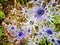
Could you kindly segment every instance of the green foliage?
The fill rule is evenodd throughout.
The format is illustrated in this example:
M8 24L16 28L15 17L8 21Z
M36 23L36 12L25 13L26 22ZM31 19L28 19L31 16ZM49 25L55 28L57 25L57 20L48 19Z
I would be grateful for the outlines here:
M6 42L3 42L3 45L10 45Z
M4 28L2 27L0 27L0 40L3 40L4 39L3 32ZM3 41L3 45L8 45L8 43Z
M52 22L56 23L60 23L60 15L58 15L55 13L54 13L51 15L55 17L53 17L54 21Z
M41 45L51 45L49 42L49 40L48 42L46 38L42 38Z
M2 39L1 36L3 35L1 31L0 33L0 39Z
M37 26L35 26L36 32L40 31L39 30L39 27Z
M5 4L8 0L1 0L0 2L1 4Z
M9 0L1 0L1 3L4 4Z
M58 15L55 13L53 13L54 18L53 16L54 21L53 22L55 26L55 31L58 32L60 31L60 15Z
M3 31L5 29L1 27L0 26L0 31Z
M2 39L3 32L4 28L0 27L0 39Z
M20 17L20 22L23 22L24 21L23 17Z
M6 8L8 0L0 0L1 5L2 3L3 8Z
M0 20L4 19L4 11L3 13L0 9Z
M55 18L54 16L55 22L56 23L60 23L60 16L56 16Z
M20 0L21 5L22 4L25 4L31 0Z
M58 32L60 31L60 23L54 23L55 27L56 27L55 31Z
M7 2L9 0L2 0L3 2Z

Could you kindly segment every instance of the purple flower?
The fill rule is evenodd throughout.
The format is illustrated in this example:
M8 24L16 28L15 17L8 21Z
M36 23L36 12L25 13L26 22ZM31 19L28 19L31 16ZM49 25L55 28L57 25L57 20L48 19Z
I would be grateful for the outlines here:
M40 9L37 10L37 15L41 16L42 15L44 14L44 10L40 8Z
M22 31L21 33L20 31L18 34L19 37L23 35Z
M42 7L37 7L36 12L36 16L37 18L41 18L45 13L45 9Z
M17 32L17 38L24 38L25 34L21 31Z
M47 38L51 44L54 43L56 43L56 39L58 39L54 36L52 37L47 37Z
M42 8L38 7L36 11L36 13L38 16L42 16L44 14L45 10Z
M44 30L46 35L49 36L55 36L55 32L50 28L52 27L48 27Z
M19 41L25 38L25 33L24 35L23 31L18 31L16 37L17 40Z
M32 30L30 29L26 29L22 32L24 32L25 36L32 34Z
M53 42L55 42L55 40L53 39L50 40Z
M39 30L38 35L40 38L44 38L44 35L42 31L40 31Z
M46 30L46 32L48 35L52 35L53 33L53 31L49 29L50 30Z
M55 41L57 41L57 45L58 43L60 45L60 39Z
M8 30L13 31L17 30L17 29L16 25L10 25L8 29Z
M50 43L55 43L56 42L55 38L51 38L50 41Z

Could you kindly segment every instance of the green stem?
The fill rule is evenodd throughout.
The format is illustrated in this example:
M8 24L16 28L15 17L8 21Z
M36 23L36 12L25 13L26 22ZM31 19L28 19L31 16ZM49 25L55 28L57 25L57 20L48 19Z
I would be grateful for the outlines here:
M24 5L24 0L21 0L23 5Z

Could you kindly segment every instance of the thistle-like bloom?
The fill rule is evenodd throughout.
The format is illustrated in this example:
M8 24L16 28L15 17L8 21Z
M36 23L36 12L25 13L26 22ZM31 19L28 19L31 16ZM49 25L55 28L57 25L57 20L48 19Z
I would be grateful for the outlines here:
M32 34L32 29L28 28L29 29L26 29L22 32L26 35L24 36L27 36Z
M50 40L53 42L55 42L55 40L53 39Z
M60 39L59 39L57 40L56 40L58 45L60 45Z
M42 5L44 1L45 0L37 0L36 2L40 1L42 3L38 5L40 6L37 7L36 5L38 4L34 3L34 4L36 8L35 9L35 13L37 18L42 18L44 16L41 16L45 14L45 10L42 6ZM34 1L35 0L33 0L33 1Z
M18 30L16 39L20 41L21 39L25 38L25 33L24 35L23 31L20 31Z
M40 32L38 32L38 36L41 38L45 37L44 36L42 31Z
M51 30L46 30L46 32L48 35L52 35L53 33L53 31Z
M48 37L47 39L52 45L52 43L56 43L56 39L58 39L54 36L52 37Z
M8 28L8 30L13 31L17 30L17 26L15 25L10 25Z
M46 35L51 36L56 36L54 34L56 33L53 31L54 30L49 27L48 27L44 30L46 34Z
M37 15L40 16L44 14L45 10L41 8L38 8L36 11Z
M36 13L36 17L39 18L43 15L44 15L45 11L44 8L38 7L37 6Z

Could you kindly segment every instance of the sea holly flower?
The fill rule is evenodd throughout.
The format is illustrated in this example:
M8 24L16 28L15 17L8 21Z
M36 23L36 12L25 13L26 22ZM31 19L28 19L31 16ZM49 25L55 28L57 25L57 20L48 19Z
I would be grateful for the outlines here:
M52 30L46 30L46 32L48 35L52 35L53 34Z
M53 37L49 37L48 39L50 43L56 43L56 39L57 39L54 35Z
M37 15L40 16L44 14L45 10L42 8L38 7L36 11Z
M47 13L47 9L46 11L43 7L39 7L39 5L35 10L35 16L39 21L41 18L42 21L47 20L51 20L50 16L51 18L50 13L49 10ZM48 18L48 16L49 16L49 17Z
M36 17L39 18L44 15L45 11L43 7L37 7L36 12Z
M26 29L22 32L26 35L24 36L27 36L32 34L32 29L30 28Z
M53 3L52 6L55 7L56 7L57 3Z
M27 45L47 45L47 44L50 41L51 44L53 42L54 43L56 40L57 44L59 44L60 45L60 39L58 40L55 39L56 38L55 32L53 30L55 28L53 25L54 25L54 23L59 22L59 19L60 19L59 16L57 17L57 15L55 16L55 11L57 13L55 9L56 7L51 7L52 6L51 4L53 4L53 6L55 6L55 4L52 3L55 3L51 0L47 5L43 5L43 4L45 0L35 0L35 1L33 0L33 3L30 4L33 4L34 3L33 7L30 8L30 5L29 6L27 5L26 6L24 5L24 6L23 5L21 10L17 10L16 8L13 8L13 11L10 12L14 15L14 14L19 14L17 15L15 17L13 16L14 18L17 17L18 24L17 25L20 27L18 30L17 26L12 24L12 25L10 25L8 26L8 29L11 33L9 33L12 36L11 34L13 34L13 38L14 38L13 40L15 41L14 39L16 38L16 40L19 42L19 41L21 41L21 39L23 40L23 39L25 39L25 36L28 41L27 41L28 44ZM20 22L23 22L23 19L22 18L20 19L20 22L19 22L18 18L19 19L19 17L21 17L21 16L17 17L18 15L21 15L24 16L26 18L26 22L22 24ZM54 15L56 18L54 18L55 19L54 22L52 21L53 19L52 19ZM48 27L46 28L47 25L50 25L52 28ZM38 44L38 43L41 43L41 44ZM49 22L49 24L47 24ZM18 24L20 24L19 26ZM13 31L14 33L12 33ZM9 38L10 40L12 40ZM52 9L53 8L53 10ZM53 11L51 12L51 11ZM15 22L13 21L13 22ZM21 28L21 30L20 29ZM57 35L57 36L59 36ZM48 39L49 38L49 40ZM23 45L21 44L21 45ZM40 4L39 3L40 3ZM37 4L38 4L38 5ZM49 6L50 6L50 7ZM51 10L50 9L51 9ZM14 14L13 13L14 13ZM54 14L53 13L54 13ZM53 15L52 14L53 14ZM43 19L43 20L42 19ZM51 21L51 22L50 22ZM10 36L9 36L10 37ZM45 38L46 37L46 38ZM29 38L30 38L30 39ZM47 41L48 40L48 41ZM42 41L42 42L41 42ZM49 45L49 44L48 45Z
M12 31L12 32L17 30L17 26L15 25L9 25L8 30Z
M48 27L44 30L47 36L55 36L55 33L51 27Z
M60 39L59 39L55 41L58 43L56 44L60 45Z
M45 0L42 0L40 5L37 7L36 8L35 12L36 10L35 14L36 12L36 17L39 18L43 17L44 19L43 14L44 16L47 12L46 8L49 8L47 7L49 6L44 7L42 6L44 1ZM49 5L50 4L49 2L48 6ZM51 1L50 0L50 2L51 2Z
M40 38L44 38L44 35L42 31L40 31L39 33L38 31L38 35Z
M41 6L43 4L44 0L42 0L40 5L36 6L35 9L35 13L37 18L39 18L44 17L41 15L44 15L46 11L44 10L46 9ZM40 0L36 0L38 1ZM35 0L33 0L33 1L34 1ZM35 5L35 2L34 3Z
M22 31L21 33L20 31L18 34L19 37L23 35Z
M25 38L25 33L24 35L23 31L18 30L17 32L16 39L19 40Z
M50 40L53 42L55 42L55 40L53 39Z

